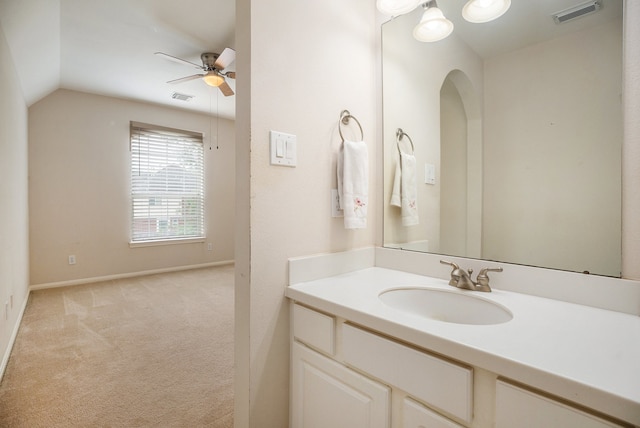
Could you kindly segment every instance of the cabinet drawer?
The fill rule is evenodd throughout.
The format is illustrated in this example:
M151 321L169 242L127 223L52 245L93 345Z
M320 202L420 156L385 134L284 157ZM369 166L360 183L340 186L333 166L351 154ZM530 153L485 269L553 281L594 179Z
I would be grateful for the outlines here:
M345 362L358 369L371 374L384 382L396 387L440 410L441 410L470 424L472 417L473 372L471 368L452 363L355 327L345 324L343 328L343 353Z
M461 425L457 424L452 421L447 419L428 408L406 397L403 402L403 414L402 419L403 421L402 428L422 428L426 427L433 428L465 428Z
M295 338L327 354L334 355L335 347L335 319L329 316L299 305L293 304L293 334Z
M613 427L620 428L626 426L614 423L552 399L503 381L498 380L496 390L496 428L509 428L515 426L529 428L598 428Z

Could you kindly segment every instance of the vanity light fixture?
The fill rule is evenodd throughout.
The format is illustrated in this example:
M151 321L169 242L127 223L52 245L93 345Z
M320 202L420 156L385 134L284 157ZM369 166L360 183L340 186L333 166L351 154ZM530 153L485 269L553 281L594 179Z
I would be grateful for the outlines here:
M445 38L450 35L454 27L453 23L445 17L441 10L437 7L436 0L431 1L423 4L425 10L419 23L413 28L413 36L418 40L424 42L434 42Z
M377 0L376 5L379 11L385 14L392 16L397 16L405 14L410 12L414 10L423 0Z
M414 27L413 34L414 38L423 42L432 42L444 39L451 34L454 26L452 22L446 18L442 12L437 6L436 0L391 0L376 0L376 4L379 11L386 14L394 17L408 13L414 10L417 6L421 4L425 10L419 23ZM510 8L511 0L469 0L464 6L462 10L462 15L464 19L472 23L483 23L491 21L501 16Z
M476 23L483 23L491 21L503 15L509 8L511 4L511 0L469 0L462 9L462 15L467 22Z

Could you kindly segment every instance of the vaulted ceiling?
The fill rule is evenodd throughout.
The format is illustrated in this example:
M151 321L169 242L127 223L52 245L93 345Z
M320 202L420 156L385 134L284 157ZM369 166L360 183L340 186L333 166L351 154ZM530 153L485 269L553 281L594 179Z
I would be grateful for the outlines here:
M86 0L0 0L0 22L17 69L27 104L31 105L57 89L61 88L173 106L233 118L235 114L235 96L225 97L215 88L206 85L201 79L167 85L167 81L202 72L193 67L167 60L153 53L163 52L201 65L200 55L204 52L220 53L227 47L235 48L235 2L231 0ZM182 101L171 98L174 92L194 96L190 101ZM229 84L235 91L235 82L229 79ZM226 70L235 71L233 62Z

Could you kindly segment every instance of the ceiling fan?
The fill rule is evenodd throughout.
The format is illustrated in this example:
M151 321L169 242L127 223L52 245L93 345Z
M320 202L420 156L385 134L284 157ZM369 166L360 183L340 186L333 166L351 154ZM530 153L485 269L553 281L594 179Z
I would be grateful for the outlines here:
M162 52L155 52L155 54L163 57L169 60L191 66L204 71L204 74L197 74L169 81L166 83L175 84L199 78L203 79L205 83L211 86L218 87L225 96L235 95L233 91L224 78L230 78L235 79L235 71L222 72L235 60L235 51L230 48L225 48L221 54L205 52L201 54L202 66Z

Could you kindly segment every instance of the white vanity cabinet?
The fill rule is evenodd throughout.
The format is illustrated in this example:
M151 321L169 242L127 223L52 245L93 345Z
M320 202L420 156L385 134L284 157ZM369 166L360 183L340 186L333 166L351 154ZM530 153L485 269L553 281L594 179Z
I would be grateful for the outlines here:
M476 325L446 322L423 313L414 313L412 307L391 307L380 296L393 289L421 287L437 290L452 291L446 280L376 266L336 273L345 263L342 259L329 255L303 261L291 261L291 284L284 293L291 302L292 341L321 355L341 367L390 389L390 428L444 427L486 428L537 427L554 428L613 427L640 428L640 358L640 318L635 314L585 306L580 304L497 289L492 293L459 292L479 300L488 300L509 310L514 317L506 323ZM640 282L624 293L631 300L640 295ZM574 279L576 287L593 290L583 282L592 278L583 275ZM354 266L366 263L359 252L350 259ZM424 262L439 264L436 256ZM452 303L449 310L465 310Z
M291 332L292 347L291 378L291 428L515 428L628 428L633 426L562 401L486 371L450 360L353 324L340 318L291 302L292 325Z
M292 305L292 333L291 368L292 372L291 393L291 428L390 428L390 414L391 392L388 386L368 378L333 360L335 345L335 318L299 305Z
M504 381L498 380L496 390L496 428L510 428L514 427L531 428L619 428L627 426L615 423L601 418L574 407Z
M470 367L461 366L340 321L331 316L297 304L292 304L291 393L291 428L370 428L418 428L422 427L445 428L463 428L448 417L468 422L472 419L472 384L473 372ZM393 396L399 404L392 409ZM426 404L438 410L434 412Z

